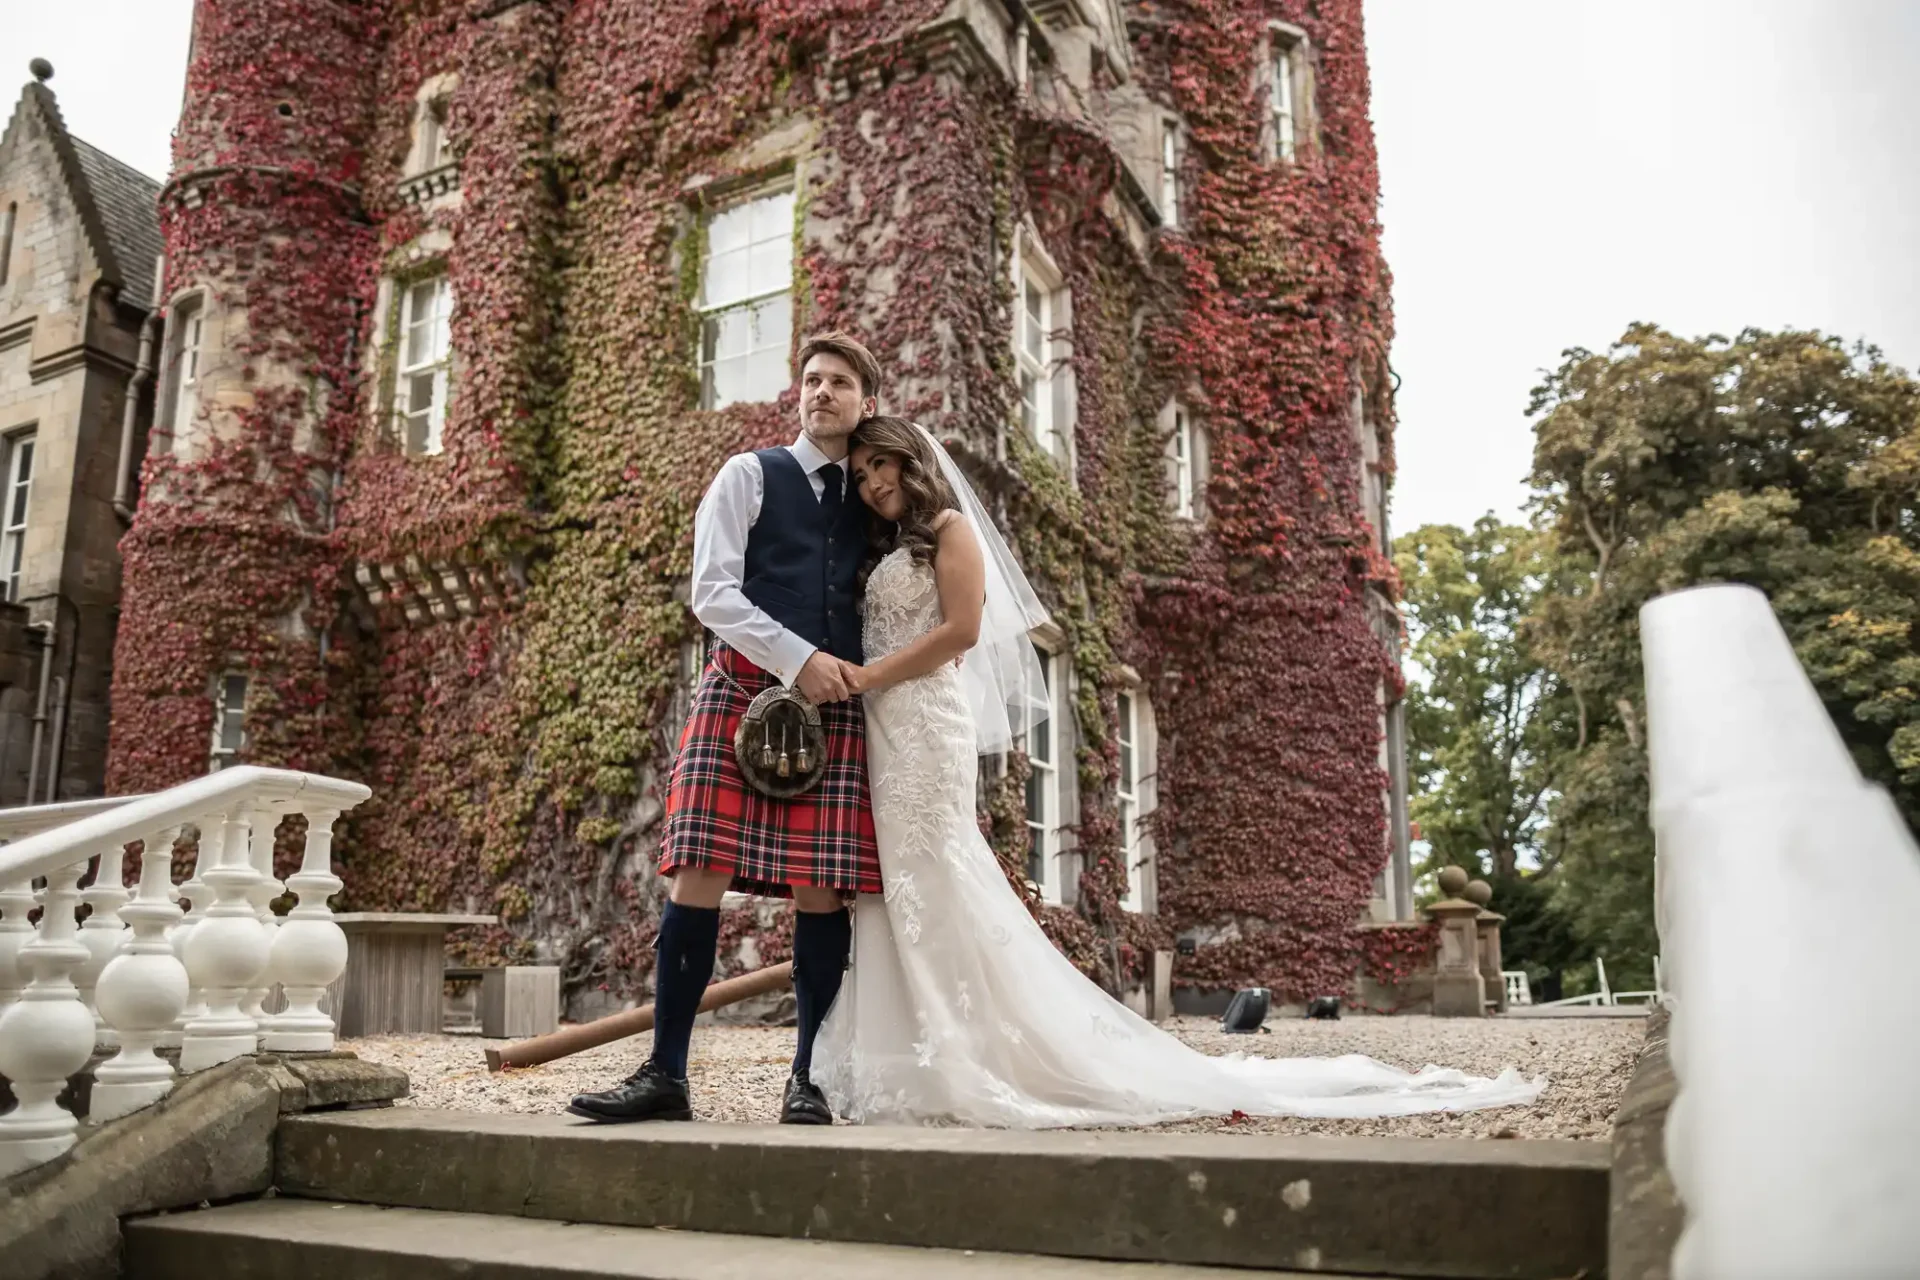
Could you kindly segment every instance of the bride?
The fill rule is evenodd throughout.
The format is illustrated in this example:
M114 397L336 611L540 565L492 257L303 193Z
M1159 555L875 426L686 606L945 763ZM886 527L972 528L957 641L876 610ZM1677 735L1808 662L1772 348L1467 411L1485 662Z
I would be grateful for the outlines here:
M900 418L864 420L852 438L851 463L859 494L877 518L864 602L865 667L846 666L849 687L864 695L870 788L885 895L862 895L855 911L854 963L820 1032L812 1073L838 1113L855 1122L1036 1128L1084 1125L1140 1125L1233 1112L1318 1117L1374 1117L1530 1103L1545 1086L1508 1070L1491 1080L1430 1066L1416 1075L1358 1055L1327 1059L1215 1058L1191 1049L1112 999L1057 951L1011 887L975 820L978 754L1003 750L1045 714L1044 686L1026 632L1047 616L965 478L930 432Z

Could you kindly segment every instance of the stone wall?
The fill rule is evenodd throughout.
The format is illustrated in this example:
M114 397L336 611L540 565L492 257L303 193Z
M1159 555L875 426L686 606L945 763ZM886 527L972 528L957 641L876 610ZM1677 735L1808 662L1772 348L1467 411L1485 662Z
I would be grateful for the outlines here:
M59 123L42 104L52 96L34 85L0 140L0 209L14 207L12 251L0 295L0 480L4 480L10 452L29 431L34 439L33 472L15 600L36 632L0 623L0 806L24 803L30 772L37 777L36 800L48 797L50 771L60 800L102 794L109 718L108 698L120 584L118 542L124 527L114 508L124 405L145 311L121 302L95 256L71 169L61 165ZM29 758L40 685L41 635L51 635L42 755L36 766ZM149 406L141 405L137 420L134 459L143 441Z

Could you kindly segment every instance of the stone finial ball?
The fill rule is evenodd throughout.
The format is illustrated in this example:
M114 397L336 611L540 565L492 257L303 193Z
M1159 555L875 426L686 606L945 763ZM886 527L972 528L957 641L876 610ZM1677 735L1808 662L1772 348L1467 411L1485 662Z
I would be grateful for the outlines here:
M1469 876L1464 869L1453 866L1442 868L1438 875L1438 884L1442 892L1451 897L1458 897L1468 884Z
M39 81L44 82L52 78L55 69L47 59L37 57L30 61L29 68L32 75Z
M1475 879L1466 885L1462 896L1468 901L1483 908L1487 906L1493 895L1491 887L1485 880Z

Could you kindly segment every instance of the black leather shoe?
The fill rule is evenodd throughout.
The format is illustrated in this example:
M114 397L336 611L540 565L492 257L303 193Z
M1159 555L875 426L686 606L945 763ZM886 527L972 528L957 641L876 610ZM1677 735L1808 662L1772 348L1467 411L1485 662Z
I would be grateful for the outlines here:
M568 1113L603 1123L620 1123L644 1121L692 1121L687 1080L668 1076L648 1061L618 1086L604 1092L575 1095L566 1109Z
M833 1115L822 1091L811 1082L807 1069L798 1069L792 1073L785 1089L780 1120L781 1124L833 1125Z

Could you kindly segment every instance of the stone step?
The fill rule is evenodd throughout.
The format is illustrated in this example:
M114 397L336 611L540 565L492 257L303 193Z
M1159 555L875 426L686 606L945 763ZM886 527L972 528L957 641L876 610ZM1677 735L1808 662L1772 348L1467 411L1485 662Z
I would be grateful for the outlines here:
M596 1125L562 1116L501 1115L406 1108L287 1117L278 1134L276 1183L285 1194L374 1204L639 1227L1113 1260L1429 1277L1561 1277L1605 1271L1609 1149L1604 1143L1064 1131L1024 1132L839 1126L827 1129L709 1124Z
M1238 1276L1283 1274L1142 1263L1121 1263L743 1235L720 1235L279 1198L130 1222L127 1227L124 1277L134 1280L330 1280L342 1274L363 1280L754 1280L830 1277L840 1280L987 1280L1231 1280Z

